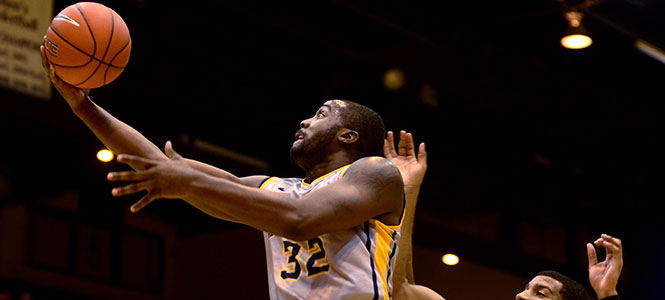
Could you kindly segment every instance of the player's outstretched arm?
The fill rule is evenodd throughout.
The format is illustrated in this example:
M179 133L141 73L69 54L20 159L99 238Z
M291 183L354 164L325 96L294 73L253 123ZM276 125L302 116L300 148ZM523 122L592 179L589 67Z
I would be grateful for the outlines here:
M257 229L294 240L307 240L323 234L350 228L370 219L378 219L388 225L397 225L401 216L403 201L403 184L397 168L386 159L378 157L360 159L349 166L343 178L329 185L316 190L299 199L295 199L287 194L253 188L219 177L214 177L194 169L167 144L166 153L170 156L169 160L155 160L129 155L118 155L118 162L140 165L141 171L110 172L107 178L111 181L132 181L129 185L112 189L114 197L144 192L148 193L132 206L132 211L136 212L155 200L163 198L174 199L182 199L212 216L245 224Z
M52 83L56 89L63 97L72 110L98 138L101 142L115 153L128 153L142 156L154 159L166 159L166 156L153 144L137 131L114 117L93 102L88 95L91 89L80 89L65 82L56 75L53 67L47 60L43 44L40 48L42 61L42 65ZM131 165L135 169L139 166Z
M57 91L61 94L72 110L98 138L101 142L115 153L122 153L140 156L145 158L157 160L168 160L167 156L156 146L135 129L116 118L93 102L89 96L90 89L80 89L65 82L56 75L54 69L47 60L43 44L40 48L43 67ZM191 167L212 176L225 178L249 186L257 186L266 176L254 176L242 178L238 178L234 175L221 169L193 160L186 160ZM128 164L136 170L143 166L132 163Z
M617 285L623 265L622 246L621 240L610 236L606 234L602 234L600 238L596 240L593 244L604 248L606 253L604 261L598 261L595 247L590 243L587 244L589 279L591 285L599 299L603 299L613 296L618 296Z

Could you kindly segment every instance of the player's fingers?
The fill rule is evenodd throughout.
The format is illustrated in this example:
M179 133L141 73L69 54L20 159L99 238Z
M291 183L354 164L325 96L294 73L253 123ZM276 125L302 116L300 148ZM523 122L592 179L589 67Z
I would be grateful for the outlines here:
M112 195L116 197L119 197L123 196L137 193L143 191L148 190L150 183L145 181L141 181L143 182L133 183L125 186L113 188L112 191Z
M600 238L596 240L595 244L597 245L595 246L601 246L606 249L604 250L613 253L621 253L621 240L615 239L611 237L607 236L608 237L601 236Z
M182 156L177 153L173 148L171 141L170 140L166 142L165 147L165 152L167 156L171 159L176 158L182 158Z
M152 160L137 156L133 155L124 154L120 154L117 158L117 161L121 163L128 164L132 164L140 168L141 169L146 169L154 165L156 162Z
M601 237L604 240L611 244L615 245L617 247L615 248L621 249L622 247L622 243L620 239L618 238L616 238L606 234L602 234Z
M407 143L406 139L407 139L406 135L407 135L406 131L402 130L400 132L400 136L398 144L398 155L403 156L407 156Z
M57 83L57 79L58 79L55 74L55 70L53 66L54 65L49 64L48 67L48 76L50 80L54 83ZM58 87L57 84L56 87Z
M49 66L50 64L46 56L46 52L45 43L44 45L40 45L40 52L42 65L45 71L49 72ZM46 39L45 35L44 37L44 41Z
M142 197L139 201L138 201L131 206L130 210L133 214L137 212L152 202L157 199L156 194L151 192Z
M419 146L418 155L418 163L426 165L427 163L427 154L425 144L423 141Z
M384 141L384 154L386 158L391 159L398 155L397 154L395 150L394 141L394 134L391 130L387 132L387 137Z
M107 174L107 180L110 181L138 181L147 179L149 173L146 171L122 171L120 172L111 172Z
M413 135L410 133L406 133L406 147L407 155L410 156L416 157L414 140L413 139Z
M384 156L388 159L392 159L391 153L390 152L390 148L387 139L384 139L383 152Z
M588 264L588 268L590 268L598 263L597 255L596 251L594 247L591 243L587 243L586 246L587 250Z

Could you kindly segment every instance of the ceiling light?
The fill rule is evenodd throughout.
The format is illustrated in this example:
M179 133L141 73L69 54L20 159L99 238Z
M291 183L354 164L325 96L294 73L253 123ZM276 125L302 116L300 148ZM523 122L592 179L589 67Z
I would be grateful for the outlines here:
M384 73L383 79L383 83L385 88L391 91L397 91L401 89L404 85L405 81L405 76L404 71L399 68L391 68Z
M583 15L581 12L572 10L565 13L564 15L567 21L568 21L568 25L564 31L564 37L561 38L561 45L566 48L571 49L582 49L587 47L592 44L592 40L588 33L586 29L581 22Z
M100 161L105 162L109 162L113 160L114 156L114 155L110 150L104 149L97 152L97 157Z
M448 253L450 254L447 254L443 255L442 260L444 264L452 266L457 264L459 263L459 259L458 256Z

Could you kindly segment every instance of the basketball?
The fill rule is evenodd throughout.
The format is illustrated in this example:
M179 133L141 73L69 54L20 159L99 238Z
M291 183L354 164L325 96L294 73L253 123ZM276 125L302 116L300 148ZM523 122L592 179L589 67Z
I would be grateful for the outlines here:
M66 82L80 88L97 88L112 82L123 72L128 63L131 50L131 39L129 31L123 19L113 10L101 4L93 2L80 2L67 7L54 17L47 31L45 45L47 59L54 68L56 75Z

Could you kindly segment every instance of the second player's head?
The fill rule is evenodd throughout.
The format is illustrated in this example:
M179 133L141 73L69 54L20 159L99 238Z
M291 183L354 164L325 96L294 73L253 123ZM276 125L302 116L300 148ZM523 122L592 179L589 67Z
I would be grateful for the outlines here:
M380 156L382 152L383 142L385 135L385 128L382 118L373 110L363 105L347 100L328 100L318 109L313 117L301 121L300 128L296 133L296 139L291 148L291 157L299 166L307 168L304 162L314 159L324 159L326 155L339 151L345 151L353 160L369 156Z
M525 290L516 295L515 300L533 300L537 299L558 300L590 300L592 299L585 288L578 282L556 271L541 271L526 285Z

